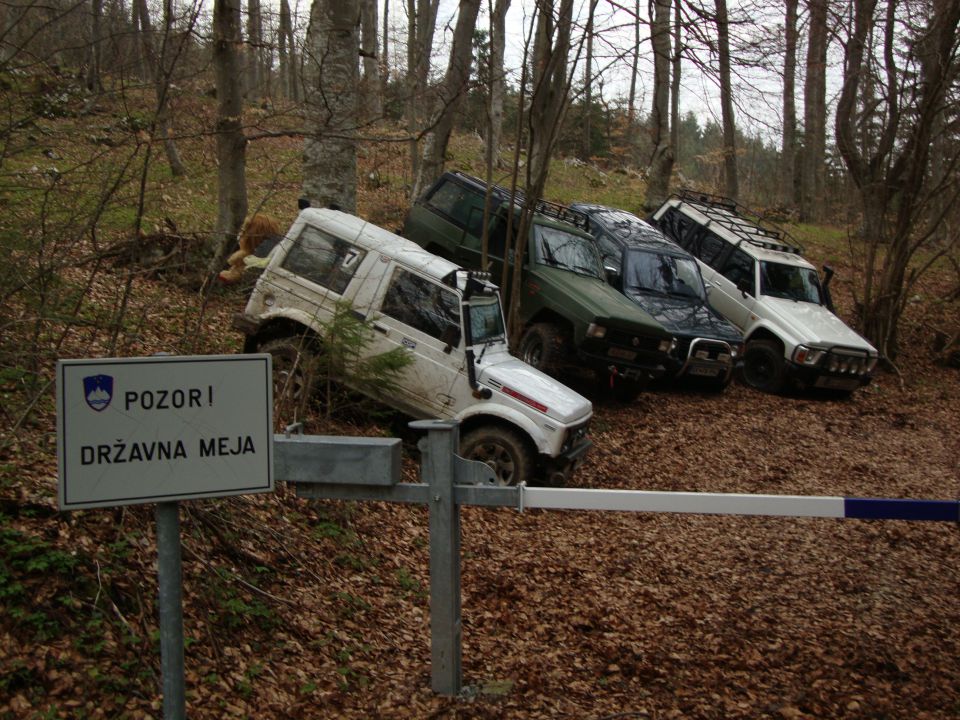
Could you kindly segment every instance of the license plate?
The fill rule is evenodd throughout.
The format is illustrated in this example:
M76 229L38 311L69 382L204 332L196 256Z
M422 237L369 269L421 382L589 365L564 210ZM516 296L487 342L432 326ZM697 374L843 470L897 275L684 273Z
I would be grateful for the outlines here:
M608 356L624 360L632 360L636 358L637 352L614 347L608 350Z
M715 377L720 374L720 369L718 368L706 366L694 366L689 369L689 374L694 376Z
M859 387L860 383L859 378L821 376L814 383L815 387L828 389L849 390L853 390Z

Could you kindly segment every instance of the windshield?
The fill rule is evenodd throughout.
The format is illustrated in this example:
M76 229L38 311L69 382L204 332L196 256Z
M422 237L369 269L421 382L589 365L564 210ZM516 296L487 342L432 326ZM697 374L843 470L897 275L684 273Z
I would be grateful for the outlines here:
M505 334L500 304L498 296L480 296L476 295L470 298L469 311L469 319L473 344L481 344L504 338Z
M661 253L644 251L628 251L625 258L622 280L624 292L650 292L679 297L689 297L705 300L705 289L695 259Z
M555 228L537 225L534 229L536 259L537 263L568 270L600 279L604 278L600 257L592 240Z
M769 296L817 304L822 304L822 295L818 275L814 269L763 261L761 265L761 294Z

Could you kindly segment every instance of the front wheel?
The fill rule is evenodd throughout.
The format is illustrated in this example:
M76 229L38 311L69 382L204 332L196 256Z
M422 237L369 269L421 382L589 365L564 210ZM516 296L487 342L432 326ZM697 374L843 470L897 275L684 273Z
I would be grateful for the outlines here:
M504 487L530 481L534 463L532 452L524 440L517 432L510 429L493 425L477 428L468 432L462 437L460 445L460 455L467 459L484 462L494 470L496 484Z
M519 344L518 354L521 360L539 370L551 374L556 372L562 364L564 358L566 342L561 330L555 325L548 323L537 323L530 326L523 335Z
M274 426L280 430L305 418L308 406L316 381L316 357L310 349L308 342L303 336L292 336L272 339L261 344L257 350L272 355L274 418Z
M771 393L777 393L783 388L786 372L784 360L780 347L777 343L767 340L754 340L747 343L744 355L743 377L746 384L760 391Z

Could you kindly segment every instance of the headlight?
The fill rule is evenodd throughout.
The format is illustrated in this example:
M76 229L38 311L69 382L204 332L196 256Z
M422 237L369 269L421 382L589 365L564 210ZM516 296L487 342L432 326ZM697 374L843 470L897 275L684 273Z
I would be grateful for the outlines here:
M677 342L675 338L671 338L670 340L665 340L661 341L658 347L660 352L667 353L672 352L676 348Z
M810 366L815 366L819 364L826 351L810 348L800 344L795 350L793 356L794 362L801 365Z
M590 323L587 329L586 333L587 337L601 338L605 337L606 332L606 328L604 326L594 323Z

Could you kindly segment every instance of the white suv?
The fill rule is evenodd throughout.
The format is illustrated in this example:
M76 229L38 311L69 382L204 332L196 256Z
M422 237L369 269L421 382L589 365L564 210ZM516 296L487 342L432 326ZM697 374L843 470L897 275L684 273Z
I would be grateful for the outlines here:
M659 229L699 259L712 306L743 331L746 340L742 373L747 384L767 392L778 392L789 379L806 386L849 392L869 383L879 356L875 348L833 313L827 283L822 285L815 267L801 256L802 251L783 231L748 216L735 202L715 196L688 192L669 199L650 219Z
M489 463L502 485L541 480L562 485L590 447L586 429L593 412L590 401L509 354L499 294L482 274L469 272L405 239L347 213L324 209L305 209L298 216L255 285L243 314L236 317L235 326L246 335L245 352L270 352L274 357L275 383L310 389L311 379L302 375L309 355L324 351L319 339L340 303L346 303L373 328L363 351L371 356L404 347L412 359L390 391L378 393L377 400L416 418L457 419L461 427L460 455Z

